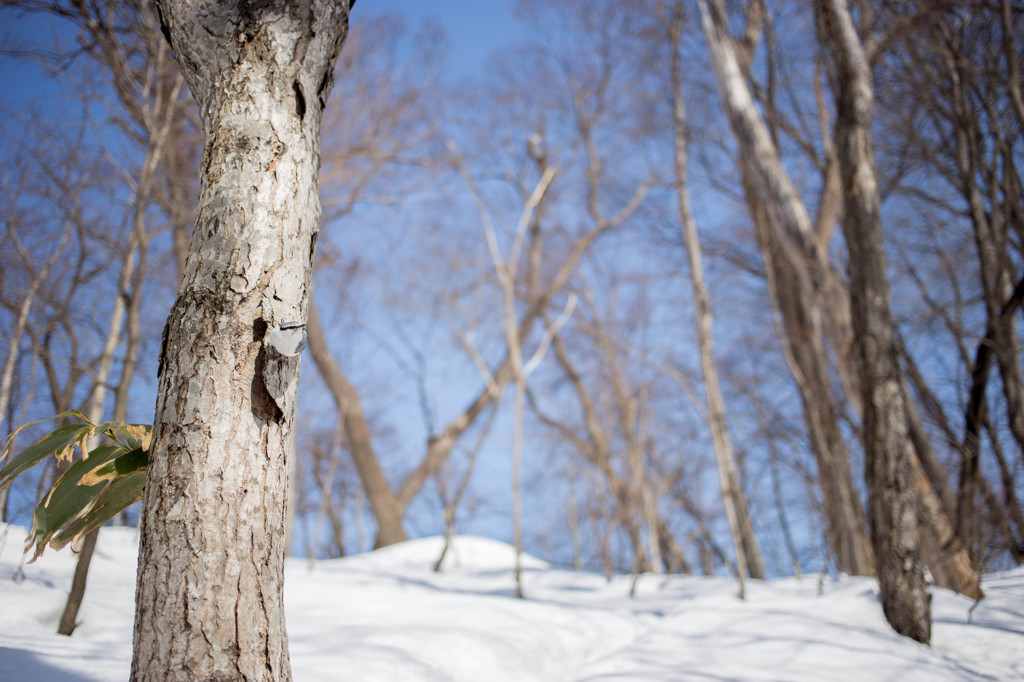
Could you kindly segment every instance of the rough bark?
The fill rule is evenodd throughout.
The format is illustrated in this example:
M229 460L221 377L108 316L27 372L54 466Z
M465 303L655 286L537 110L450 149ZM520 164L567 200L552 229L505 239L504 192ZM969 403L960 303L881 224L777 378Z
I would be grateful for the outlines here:
M870 130L874 97L870 68L845 0L820 0L818 21L822 41L834 62L836 83L836 144L844 190L844 213L841 223L849 253L851 308L854 345L857 353L863 406L862 437L865 452L870 521L883 610L890 624L899 633L926 644L930 641L931 617L919 541L915 480L927 481L922 473L915 472L891 312L873 143Z
M148 480L143 504L132 672L132 680L290 680L282 594L287 480L299 358L276 358L262 340L270 327L305 317L320 212L318 192L320 120L332 83L333 64L347 32L349 2L220 3L199 7L185 0L164 0L157 5L162 25L196 101L206 141L202 161L199 212L180 290L165 327ZM286 388L272 396L267 383Z

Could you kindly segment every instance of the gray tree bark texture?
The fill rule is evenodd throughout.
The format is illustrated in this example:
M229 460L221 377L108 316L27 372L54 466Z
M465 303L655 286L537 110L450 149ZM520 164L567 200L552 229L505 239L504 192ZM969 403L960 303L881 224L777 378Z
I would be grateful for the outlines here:
M279 358L263 343L267 330L283 322L305 319L313 257L319 226L319 145L321 116L333 82L333 65L347 34L349 3L328 0L203 3L187 0L161 0L157 4L162 26L199 107L206 142L201 164L201 192L194 234L178 295L165 326L150 464L142 517L131 680L291 680L282 600L286 496L299 358ZM267 385L270 381L287 389L272 398Z
M854 343L858 357L863 405L862 430L872 538L883 611L896 632L924 643L930 642L930 602L919 544L914 462L908 433L901 374L890 309L890 300L871 127L874 95L870 67L845 0L821 0L817 10L823 46L831 53L836 78L836 144L844 191L844 213L841 223L849 253L851 303Z

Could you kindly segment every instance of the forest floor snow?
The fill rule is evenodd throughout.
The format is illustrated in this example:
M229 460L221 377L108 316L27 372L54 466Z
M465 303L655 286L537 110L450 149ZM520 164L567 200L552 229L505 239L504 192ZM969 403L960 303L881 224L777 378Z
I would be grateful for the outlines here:
M444 544L442 538L427 538L348 558L313 562L288 559L285 594L292 668L296 682L351 680L361 682L659 682L727 680L957 682L972 680L1024 680L1024 569L984 577L987 598L979 604L943 589L933 589L933 639L930 648L894 634L883 619L875 581L862 578L824 579L813 576L747 583L747 600L737 600L737 582L726 578L642 576L631 598L632 577L624 576L608 581L596 574L554 568L535 558L523 557L525 599L516 599L513 575L514 550L505 544L481 537L457 537L440 573L431 570ZM22 565L23 527L0 525L0 682L93 682L126 680L130 668L137 531L124 528L102 529L77 630L71 638L54 635L77 559L70 551L48 552L34 564Z

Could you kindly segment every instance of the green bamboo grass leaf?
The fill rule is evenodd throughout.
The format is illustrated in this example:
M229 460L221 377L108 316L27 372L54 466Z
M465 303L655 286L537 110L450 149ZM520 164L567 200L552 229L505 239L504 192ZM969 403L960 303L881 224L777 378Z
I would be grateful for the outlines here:
M142 498L147 474L145 468L141 468L111 481L102 491L93 504L86 512L53 536L49 544L55 550L59 550L105 524L109 520Z
M114 459L124 452L120 445L110 444L104 444L93 449L87 459L81 459L73 463L57 480L51 487L41 504L45 506L51 506L67 496L74 488L82 485L91 486L98 485L101 481L86 482L82 480L93 471L108 465Z
M152 433L152 426L139 424L118 424L118 430L121 436L119 441L126 445L126 449L130 450L135 449L148 450Z
M119 422L113 421L104 422L95 427L95 432L98 434L102 434L114 442L124 446L125 444L123 440L121 429L125 425Z
M51 421L58 421L64 419L75 419L79 422L88 424L92 426L91 422L78 410L73 409L57 415L39 420L27 423L21 426L4 439L3 447L0 447L0 462L4 459L8 453L10 445L20 432L31 427Z
M4 461L15 436L26 428L52 420L69 419L73 421L55 429L18 454L0 470L0 489L22 474L51 456L70 460L76 447L82 451L82 457L70 465L47 492L34 511L32 526L25 550L34 549L32 562L40 556L48 544L57 549L101 525L142 497L145 481L152 427L148 425L131 425L113 421L95 425L78 410L72 410L56 416L24 425L9 436L0 452L0 462ZM105 436L107 442L90 450L85 447L87 440L99 435Z
M0 488L10 484L15 478L51 456L61 457L66 456L69 450L93 435L93 424L87 423L72 423L59 427L36 442L15 456L0 472ZM12 438L19 431L32 424L22 427L9 437Z
M106 483L102 482L87 484L82 481L83 476L123 452L118 445L102 445L93 450L89 458L75 462L53 485L48 493L37 506L33 516L33 524L27 542L27 547L35 546L33 561L41 555L51 537L63 527L77 517L85 513L94 503Z
M148 453L140 447L125 452L118 447L118 455L97 465L82 475L79 484L88 486L107 481L111 481L146 468L148 464ZM89 458L88 462L93 463L93 457Z

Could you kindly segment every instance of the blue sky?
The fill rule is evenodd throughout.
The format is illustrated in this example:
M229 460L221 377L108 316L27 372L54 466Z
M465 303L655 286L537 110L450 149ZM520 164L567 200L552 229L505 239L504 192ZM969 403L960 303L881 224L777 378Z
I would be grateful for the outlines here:
M1 55L0 60L0 82L3 88L3 95L0 101L5 104L21 103L44 94L54 94L59 91L59 84L47 74L46 69L39 64L26 59ZM0 27L0 45L5 49L14 48L19 42L31 45L52 43L54 36L59 34L62 29L66 30L67 24L46 14L28 14L12 20L13 12L7 11L5 15L5 21Z
M421 0L359 0L353 10L353 18L371 14L388 13L400 15L408 19L411 28L417 26L423 21L428 20L440 26L448 36L450 65L458 72L465 73L475 70L475 66L488 58L494 49L515 43L521 32L521 25L514 20L513 11L517 0L436 0L428 2Z
M393 14L404 18L412 33L427 21L444 32L447 57L443 72L447 78L460 79L478 76L486 63L496 51L520 42L525 36L522 23L516 21L513 12L518 0L441 0L430 2L419 0L358 0L352 16L354 22L382 14ZM10 112L3 124L14 128L38 116L58 125L67 120L77 120L81 113L80 109L67 113L67 106L78 107L67 76L50 73L37 61L0 54L0 84L4 88L0 100L0 113ZM8 10L0 27L0 49L11 49L18 45L31 48L60 42L69 50L77 47L75 31L70 24L44 12L16 15ZM147 423L152 417L152 378L155 373L151 348L139 374L136 391L143 397L132 407L129 419ZM507 494L507 459L503 456L497 460L499 474L484 476L498 481L500 490L489 490L491 497ZM506 505L500 505L499 519L490 521L490 535L503 536L509 532ZM477 388L473 386L457 392L453 399L461 410L463 400ZM419 454L420 438L410 446L414 454ZM415 519L410 515L408 529L415 533ZM309 362L304 373L313 375L313 365ZM100 111L98 120L105 118Z
M407 19L410 28L414 29L426 21L436 24L446 34L451 72L457 75L469 75L497 49L516 43L522 35L522 25L514 19L515 0L435 0L427 3L422 0L359 0L353 11L353 19L384 13L399 15ZM43 69L24 60L0 55L0 82L4 89L3 100L9 104L21 102L47 92L53 94L57 90L55 82L47 78ZM12 13L7 12L4 26L0 26L0 44L8 48L17 40L32 44L51 41L53 35L67 25L44 13L25 15L11 22ZM73 42L73 33L65 36Z

